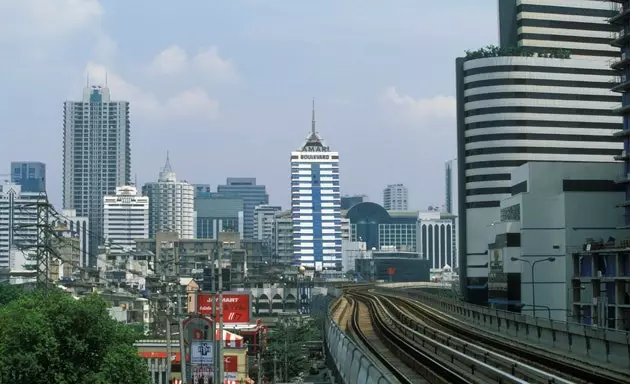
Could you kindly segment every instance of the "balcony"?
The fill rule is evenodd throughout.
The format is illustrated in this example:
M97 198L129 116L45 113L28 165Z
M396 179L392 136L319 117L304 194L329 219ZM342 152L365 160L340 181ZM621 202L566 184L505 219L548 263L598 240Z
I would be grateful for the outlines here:
M627 67L630 62L630 55L626 52L622 52L620 59L614 60L611 64L611 68L615 70L621 70Z
M615 46L620 48L622 47L630 41L630 31L624 27L625 28L621 28L619 32L612 35L613 39L610 43L610 45Z
M630 130L620 130L622 131L618 131L614 133L613 132L613 136L619 138L628 138L626 137L630 136Z
M629 113L630 113L630 104L626 105L621 105L618 107L612 110L612 113L616 115L625 115Z
M611 81L612 84L614 84L611 89L611 91L616 92L620 92L622 93L630 89L630 80L624 75L620 76L618 76L614 77Z

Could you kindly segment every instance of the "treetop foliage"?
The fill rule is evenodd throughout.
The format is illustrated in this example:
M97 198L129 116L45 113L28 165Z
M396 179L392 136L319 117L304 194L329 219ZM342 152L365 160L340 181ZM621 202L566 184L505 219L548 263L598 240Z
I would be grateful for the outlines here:
M571 51L564 49L555 49L551 48L534 50L524 47L500 47L491 45L475 50L465 50L465 59L470 60L482 58L508 56L534 57L564 59L568 59L571 58Z
M92 295L78 300L58 289L52 289L45 293L41 291L26 292L13 286L0 285L0 382L72 384L86 383L103 384L149 384L150 380L146 364L138 355L133 343L140 337L135 330L110 318L107 309L108 305L100 296Z

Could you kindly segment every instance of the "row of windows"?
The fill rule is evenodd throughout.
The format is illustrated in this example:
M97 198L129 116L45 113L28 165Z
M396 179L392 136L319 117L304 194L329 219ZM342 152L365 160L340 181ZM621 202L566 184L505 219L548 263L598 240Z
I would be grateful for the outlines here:
M596 44L600 44L608 46L611 40L610 38L592 37L581 36L571 35L552 35L548 34L526 33L520 33L519 36L520 39L526 39L548 41L570 42L587 43Z
M500 106L496 107L480 108L466 111L464 116L468 117L488 114L507 113L527 113L563 115L575 115L598 116L613 116L612 110L608 108L604 109L565 108L561 107L544 107L522 106Z
M619 140L611 135L605 136L584 135L570 134L553 134L531 133L503 133L499 134L493 134L479 135L466 137L465 143L483 142L487 141L504 140L535 140L558 141L568 141L591 142L619 142Z
M498 79L490 79L466 82L463 86L464 90L490 86L513 85L534 85L554 87L569 87L590 88L595 89L599 88L609 90L613 83L606 81L598 81L600 82L590 81L564 80L534 79L524 78L500 78Z
M603 123L593 122L571 121L531 120L491 120L480 122L465 124L465 130L469 130L485 128L506 127L545 127L568 128L602 129L621 130L623 127L622 123Z
M566 29L580 31L588 30L589 31L604 31L615 32L619 29L617 26L600 23L593 23L555 20L533 19L520 19L516 21L518 28L525 26L555 29Z
M571 15L592 17L607 18L614 16L617 12L610 9L595 9L576 7L543 5L533 4L520 4L516 7L517 13L525 12L549 14Z
M614 76L618 73L614 70L604 69L579 68L569 67L556 67L529 65L500 65L496 66L484 66L482 67L469 69L464 71L464 76L468 76L487 73L508 72L518 72L541 73L566 74L581 75L589 75Z
M468 96L463 99L465 103L484 100L505 99L512 99L516 98L521 99L568 100L588 101L611 102L620 102L621 97L616 95L594 95L571 93L552 93L530 92L497 92L493 93L486 93Z
M563 148L531 147L493 147L489 148L483 148L467 150L466 152L466 156L472 156L492 154L515 153L551 154L576 155L604 155L613 156L618 155L621 151L621 149L589 148Z

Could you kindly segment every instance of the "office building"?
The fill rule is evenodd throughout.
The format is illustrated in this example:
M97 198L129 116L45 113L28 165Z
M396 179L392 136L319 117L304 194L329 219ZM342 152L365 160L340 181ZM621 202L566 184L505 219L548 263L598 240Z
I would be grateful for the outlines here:
M365 195L355 195L353 196L342 196L341 199L341 209L346 211L353 207L355 205L364 202Z
M217 186L217 192L227 196L232 195L241 198L244 204L243 215L244 217L243 232L245 239L254 239L254 210L256 206L263 204L268 204L269 198L264 185L257 185L256 178L235 178L231 177L226 179L226 184Z
M275 215L281 211L281 207L265 204L254 207L254 238L262 241L271 245L273 236L273 230Z
M455 216L446 212L432 212L420 212L418 215L418 233L417 237L418 243L418 251L422 257L429 260L431 269L441 269L446 267L457 268L457 257L453 246L454 242L453 240L456 234L455 229Z
M243 239L244 211L244 202L242 198L236 196L217 193L203 193L196 196L194 202L196 217L196 236L200 239L217 239L220 232L238 232Z
M381 205L370 202L365 202L356 205L346 212L346 217L350 223L349 240L355 241L365 242L368 250L395 250L413 252L417 251L418 211L387 211Z
M615 159L623 161L623 167L620 173L624 175L617 180L626 187L626 200L624 204L623 210L625 226L630 228L630 158L629 154L630 148L630 28L628 28L630 21L630 1L626 0L621 0L615 1L611 0L611 5L617 9L617 13L609 19L610 24L615 28L613 39L610 43L617 51L617 58L612 62L611 68L618 71L618 75L615 79L613 86L612 91L622 95L621 104L613 111L622 117L623 123L620 131L613 133L623 144L624 151Z
M457 159L453 159L445 162L445 211L453 216L452 241L453 259L452 263L447 264L454 268L458 265L457 259L458 257L459 237L458 235L459 219L457 216L459 209L458 180L457 176L458 172L457 165Z
M210 184L193 184L193 185L195 189L195 197L202 195L206 195L211 193L211 188Z
M121 186L116 188L116 194L112 196L104 196L104 234L106 243L110 248L110 253L125 253L135 249L135 239L143 239L149 237L149 198L145 196L138 196L136 187L132 186Z
M112 101L108 87L91 86L84 89L82 101L66 101L64 105L63 146L63 209L75 209L79 217L88 217L90 221L90 254L95 256L97 246L103 244L103 197L115 193L117 186L131 184L131 165L129 103L125 101Z
M143 195L149 197L149 237L153 239L158 232L177 232L182 239L191 239L195 237L195 223L194 200L195 191L193 185L183 181L178 181L175 173L172 168L168 154L167 155L166 163L159 175L157 182L146 183L143 187Z
M21 270L24 265L16 265L12 258L18 258L22 260L19 264L28 262L30 263L28 255L34 255L37 239L37 207L34 203L38 201L39 193L35 192L23 192L20 185L11 183L7 183L1 186L0 193L0 269L8 269L11 265L14 269Z
M612 29L605 19L615 13L605 1L546 1L520 0L513 3L509 1L500 1L500 22L501 48L468 51L466 57L456 60L458 147L459 238L461 289L465 296L472 290L487 290L487 235L493 222L500 221L499 202L516 193L511 187L510 172L516 167L532 161L589 162L613 162L613 156L620 154L622 146L611 134L621 129L621 119L611 112L620 103L620 97L609 90L615 72L608 66L611 50L607 43ZM484 293L474 293L479 297L484 297Z
M391 210L404 211L408 210L408 189L402 184L389 184L383 191L383 207L387 210Z
M301 148L291 153L291 208L293 224L293 241L294 263L310 270L320 271L324 269L341 271L342 266L341 241L341 200L339 181L339 153L332 150L324 144L316 131L315 118L315 111L313 106L312 126L310 134Z
M46 192L46 167L44 163L38 162L11 162L11 182L20 185L23 192Z
M558 320L593 323L596 308L601 308L601 302L607 297L611 306L610 313L627 321L630 311L625 311L627 290L625 281L630 275L629 263L617 263L614 243L626 232L621 227L623 220L615 206L624 202L624 192L614 181L618 174L619 163L530 162L511 170L511 181L514 194L500 202L500 220L489 227L487 264L485 268L489 273L487 300L491 306ZM612 237L610 252L593 252L583 247L586 239L608 241ZM606 315L615 327L614 316ZM602 326L608 322L596 323Z

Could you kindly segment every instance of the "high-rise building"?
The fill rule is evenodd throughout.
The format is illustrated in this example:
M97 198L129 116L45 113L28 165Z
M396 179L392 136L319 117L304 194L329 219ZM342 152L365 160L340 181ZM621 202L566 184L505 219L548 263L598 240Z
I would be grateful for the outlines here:
M244 209L244 203L242 198L231 195L227 196L219 193L204 193L196 195L194 202L194 207L196 214L196 237L199 239L217 239L220 232L238 232L243 239Z
M125 101L112 101L107 87L92 86L84 88L82 101L66 101L64 105L63 144L63 209L75 209L78 216L90 218L90 255L95 259L97 246L103 244L103 197L109 194L114 194L117 186L131 184L131 165L129 103ZM91 260L91 264L95 264L95 260Z
M241 198L244 204L244 223L243 227L245 239L254 239L254 210L256 206L263 204L268 204L269 200L265 186L256 184L256 178L250 178L240 177L236 178L231 177L226 179L226 184L217 186L217 192L227 196L231 195Z
M518 193L525 185L511 187L510 172L516 167L530 161L611 162L613 157L621 152L622 146L611 134L621 129L621 119L611 113L621 98L609 90L615 72L608 67L613 51L608 44L613 27L606 20L615 14L607 2L591 0L500 0L499 5L501 48L468 51L466 57L456 60L458 147L459 243L460 279L464 296L477 287L484 287L487 281L488 246L491 224L500 221L499 201Z
M186 182L177 180L176 175L171 166L170 159L167 153L166 163L159 175L157 182L146 183L143 187L143 195L149 197L149 237L153 239L158 232L177 232L182 239L190 239L195 238L195 218L194 203L195 189L193 185Z
M275 215L281 211L281 207L265 204L254 207L254 238L271 244L272 240Z
M456 268L458 264L457 260L459 243L458 229L459 225L459 217L457 217L459 204L457 169L457 159L453 159L446 162L445 171L445 206L446 212L452 215L452 233L451 242L452 252L454 260L448 263L451 267Z
M291 206L293 226L294 263L311 270L320 271L324 269L341 271L342 267L341 210L340 206L339 165L339 153L333 151L323 143L316 131L315 118L315 111L313 106L312 130L305 143L301 148L291 153Z
M404 211L408 210L408 189L402 184L389 184L383 191L383 207L387 210L391 210Z
M46 192L46 167L44 163L38 162L11 162L11 182L20 185L23 192Z
M138 196L136 187L132 186L121 186L116 188L116 194L112 196L104 196L104 236L107 243L110 247L110 252L115 253L121 253L130 251L135 249L135 239L149 238L149 198L145 196Z
M20 185L12 183L6 183L0 187L0 269L8 269L12 263L11 255L26 254L34 254L37 240L37 207L35 203L39 197L39 193L35 192L23 192ZM22 267L21 265L13 265L14 269L18 269Z
M614 111L614 113L621 115L623 120L622 130L614 133L614 135L623 141L624 152L616 159L623 161L623 168L621 172L624 176L620 178L619 182L625 184L626 188L626 201L624 204L624 219L626 228L630 228L630 119L630 30L629 26L630 22L630 0L611 0L612 7L617 10L617 13L609 19L610 24L617 29L610 44L621 51L620 58L617 50L617 58L611 65L612 69L617 70L619 75L615 78L612 91L622 95L622 100L620 105Z

